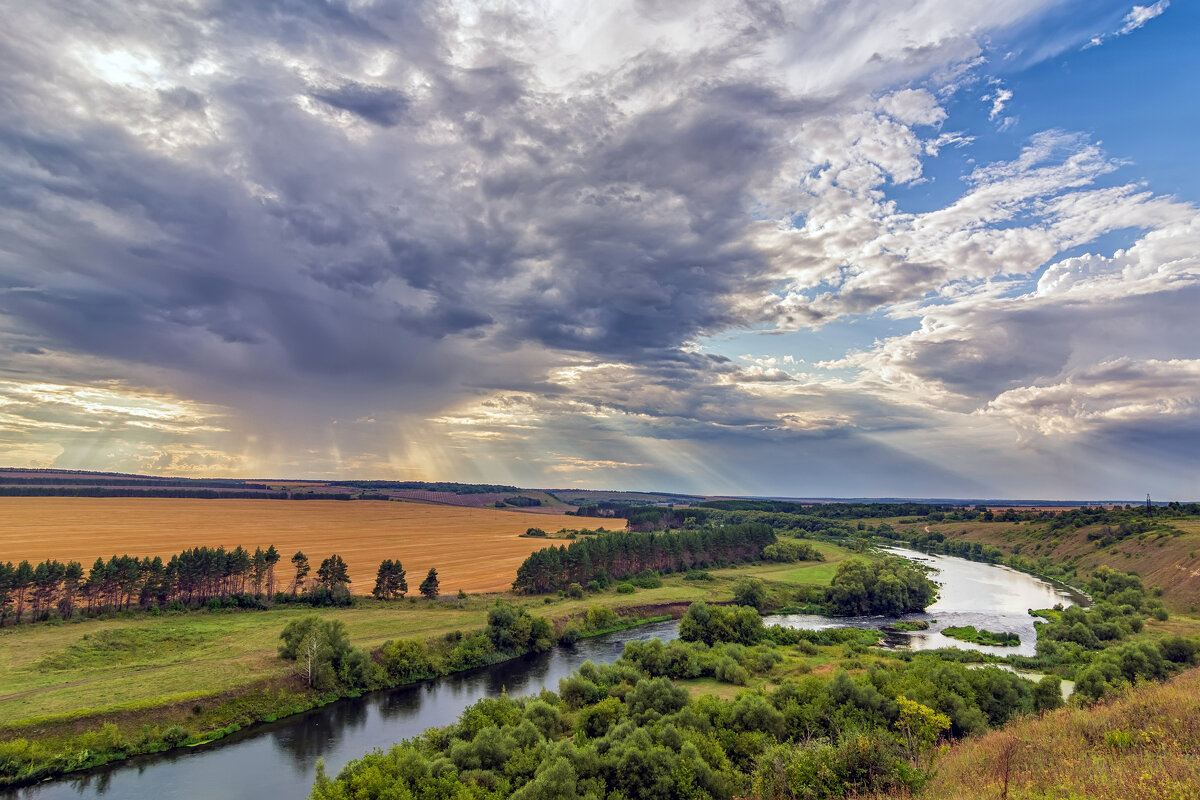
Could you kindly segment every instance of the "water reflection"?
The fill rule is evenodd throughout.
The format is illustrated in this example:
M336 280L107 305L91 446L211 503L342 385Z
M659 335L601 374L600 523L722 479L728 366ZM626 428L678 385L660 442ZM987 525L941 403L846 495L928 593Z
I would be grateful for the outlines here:
M1036 636L1035 619L1028 613L1030 609L1049 608L1057 605L1087 604L1087 597L1065 586L1056 586L1008 567L969 561L958 557L928 554L897 547L888 547L887 551L924 564L931 570L930 577L939 584L938 600L924 612L905 615L905 619L926 621L929 625L929 630L909 632L887 632L884 643L890 646L906 646L916 650L947 648L968 649L998 655L1036 655ZM816 630L838 627L853 627L881 629L895 622L894 618L879 616L833 618L816 615L782 615L774 618L783 626ZM1020 646L1006 647L977 645L946 636L941 631L948 627L967 625L995 632L1013 632L1021 638Z

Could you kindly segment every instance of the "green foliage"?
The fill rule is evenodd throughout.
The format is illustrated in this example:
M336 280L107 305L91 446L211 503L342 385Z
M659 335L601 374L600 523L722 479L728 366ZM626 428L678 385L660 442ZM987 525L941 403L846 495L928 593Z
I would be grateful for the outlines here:
M679 625L679 637L685 641L700 641L710 645L719 642L733 642L747 645L759 643L765 637L765 629L761 617L755 609L745 606L724 607L720 606L710 606L703 602L695 602L690 605Z
M1021 640L1018 634L1007 632L995 632L978 628L968 625L966 626L951 626L944 628L941 632L946 636L968 642L989 646L1019 646Z
M188 732L182 725L172 725L163 732L162 737L162 741L169 747L174 747L184 742L189 736Z
M644 570L633 577L628 581L637 587L647 589L659 588L663 585L660 574L653 570Z
M740 605L752 607L760 612L765 608L767 600L767 591L764 582L757 578L743 578L735 583L733 589L734 601Z
M431 568L420 585L419 592L428 599L436 599L439 593L439 584L436 569Z
M783 540L763 548L763 558L769 561L788 563L802 561L825 561L824 555L811 544L794 540Z
M524 608L519 608L503 601L498 601L488 612L488 622L485 634L499 653L516 654L528 652L544 652L554 644L554 628L546 618L532 615Z
M926 630L930 627L928 622L923 620L906 620L896 622L885 626L885 630L900 632L908 632Z
M333 554L323 560L317 571L317 579L321 586L331 592L338 586L347 586L350 582L347 563L338 555Z
M588 631L596 632L613 629L620 625L621 621L617 614L610 607L597 605L589 608L585 616L585 626Z
M786 679L773 692L746 691L730 702L708 694L695 699L677 681L699 677L732 664L754 674L768 674L781 655L777 647L654 641L628 643L623 657L607 667L588 663L560 683L557 695L547 692L535 699L492 698L469 708L457 722L352 762L333 780L319 772L311 797L320 800L363 798L627 798L834 798L858 792L915 791L928 779L931 756L941 736L977 732L1033 708L1027 681L998 669L974 670L929 656L877 667L855 677L839 670L830 680L811 675L798 683Z
M426 645L418 640L396 639L386 643L380 650L380 661L386 677L387 684L394 687L432 678L437 675L437 670Z
M406 578L406 572L399 560L384 559L379 566L375 585L371 593L378 599L385 600L396 598L403 599L408 589Z
M315 614L288 622L280 635L279 657L296 662L296 671L312 689L327 690L342 687L348 689L370 688L374 680L368 657L360 650L351 646L344 622L337 619L323 619Z
M901 695L896 698L898 709L898 717L893 726L902 734L909 751L910 758L915 761L921 753L932 747L941 735L951 727L951 719L947 716Z
M1095 603L1090 609L1072 606L1052 614L1043 615L1046 621L1037 620L1038 630L1037 650L1040 658L1050 664L1086 664L1091 658L1087 651L1097 651L1109 647L1142 630L1147 615L1167 616L1159 601L1148 596L1139 577L1100 566L1092 576L1087 587ZM1101 686L1103 682L1096 684L1094 675L1091 686Z
M1063 703L1061 684L1061 679L1056 675L1046 675L1035 684L1032 693L1032 698L1034 710L1040 713L1061 707Z
M658 572L677 572L711 565L758 559L764 547L775 542L775 533L768 525L748 524L696 529L664 534L632 532L614 532L578 540L567 546L547 548L531 554L519 568L513 586L514 591L532 594L563 590L573 583L583 585L592 580L632 577L650 570Z
M839 567L826 593L826 601L833 614L856 616L877 614L892 615L921 611L933 601L936 595L936 587L919 568L906 559L893 557L880 561L870 562L854 559L843 562Z
M1158 646L1145 642L1132 642L1105 650L1092 659L1091 664L1081 672L1076 682L1076 693L1082 698L1092 701L1100 700L1114 692L1142 681L1163 680L1170 674L1172 666Z

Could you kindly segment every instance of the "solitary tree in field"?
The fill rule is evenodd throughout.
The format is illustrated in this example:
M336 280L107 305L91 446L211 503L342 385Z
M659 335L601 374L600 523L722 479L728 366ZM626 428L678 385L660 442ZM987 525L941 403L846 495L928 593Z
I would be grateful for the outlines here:
M290 559L295 569L295 575L292 587L292 591L293 595L297 594L298 590L302 587L305 579L311 568L307 556L301 551L299 551Z
M399 560L384 559L380 564L374 589L372 593L378 599L386 600L397 596L403 598L407 591L406 573Z
M430 600L434 599L439 595L438 579L436 569L431 568L419 588L420 593Z
M322 586L331 591L338 585L345 585L351 582L348 573L348 567L344 560L337 554L333 554L323 560L317 572L317 577Z

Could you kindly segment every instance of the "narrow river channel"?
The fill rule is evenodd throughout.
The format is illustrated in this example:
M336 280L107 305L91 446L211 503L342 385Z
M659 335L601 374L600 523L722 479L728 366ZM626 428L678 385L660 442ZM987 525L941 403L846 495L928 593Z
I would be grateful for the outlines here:
M511 696L534 694L544 688L556 689L558 682L587 660L605 664L618 658L626 640L675 639L678 622L668 621L581 641L574 646L423 684L349 699L234 735L208 745L142 757L11 792L0 792L1 800L65 800L69 798L117 798L121 800L231 800L271 798L302 800L311 788L316 758L324 758L331 776L352 759L433 727L452 723L465 708L480 699L506 691ZM931 620L930 631L892 636L891 644L907 642L916 649L956 646L1000 653L1033 653L1035 631L1027 610L1084 601L1082 597L1011 569L891 547L892 552L922 562L934 570L931 577L941 584L938 601L925 612L907 618ZM989 648L961 643L938 632L948 625L965 625L1020 634L1023 643L1019 648ZM851 626L879 628L893 620L878 617L834 618L806 615L772 617L771 622L811 629Z

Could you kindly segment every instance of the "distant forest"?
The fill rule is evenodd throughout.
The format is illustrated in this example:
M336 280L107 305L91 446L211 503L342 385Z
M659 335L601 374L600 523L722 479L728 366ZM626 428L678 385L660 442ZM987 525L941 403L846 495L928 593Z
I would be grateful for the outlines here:
M354 481L328 481L325 485L355 488L371 491L391 490L444 492L458 494L477 494L515 492L522 491L515 486L484 484L470 484L446 482L397 481L375 480L356 480Z
M593 581L601 583L634 575L647 570L670 572L761 558L765 547L776 542L775 532L768 525L750 524L667 533L645 533L615 532L577 540L566 546L546 548L531 554L519 568L513 585L514 591L530 594L550 592L568 588L572 583L585 585Z
M158 488L132 488L117 486L0 486L0 497L95 497L102 498L125 497L187 498L202 499L289 499L289 492L219 490L214 489ZM326 495L320 499L350 499L349 495L342 496ZM306 499L302 496L294 499Z

